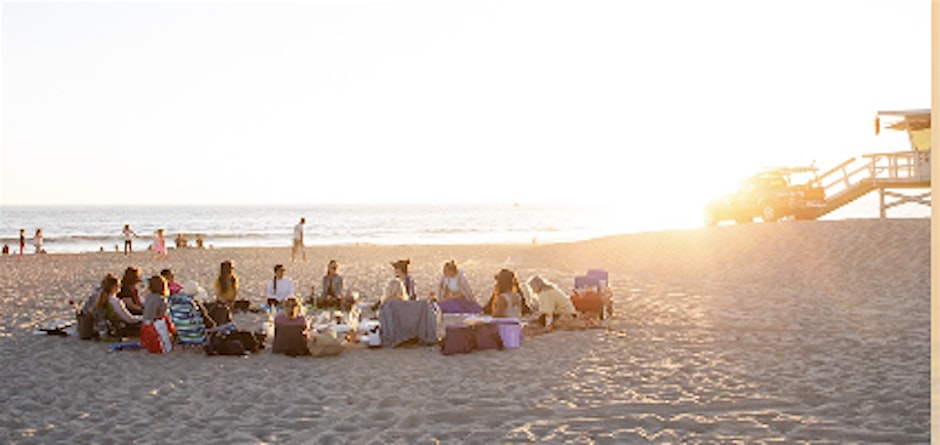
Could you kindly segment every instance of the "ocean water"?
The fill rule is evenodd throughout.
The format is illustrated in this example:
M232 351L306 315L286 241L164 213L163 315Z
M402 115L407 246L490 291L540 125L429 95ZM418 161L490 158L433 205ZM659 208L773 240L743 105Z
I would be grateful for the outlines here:
M530 205L508 204L426 205L331 205L309 206L231 206L75 207L0 207L0 243L9 245L12 251L18 247L19 228L26 228L27 252L32 252L32 238L37 228L43 230L45 250L50 253L67 253L123 249L122 228L127 223L141 237L133 241L135 250L143 250L151 243L156 229L165 227L168 245L173 246L175 237L179 233L186 235L192 246L195 234L200 234L207 247L290 246L294 225L305 216L305 244L312 245L384 244L444 244L556 242L580 240L629 231L615 216L596 207L573 205Z
M656 208L623 202L604 206L577 204L469 204L265 206L0 206L0 244L10 245L11 251L17 249L19 228L26 228L27 252L32 252L32 238L37 228L43 229L45 250L50 253L71 253L123 249L122 228L127 223L141 237L133 242L135 250L147 249L157 228L166 228L169 247L173 245L175 236L182 232L192 243L196 233L201 235L207 247L290 247L294 225L305 216L305 244L312 245L380 244L384 245L411 244L549 243L584 240L612 234L703 227L701 211L693 206L675 211L675 206L664 204ZM823 219L872 218L878 216L877 193L869 195L824 217ZM930 208L913 204L889 209L889 217L930 217Z

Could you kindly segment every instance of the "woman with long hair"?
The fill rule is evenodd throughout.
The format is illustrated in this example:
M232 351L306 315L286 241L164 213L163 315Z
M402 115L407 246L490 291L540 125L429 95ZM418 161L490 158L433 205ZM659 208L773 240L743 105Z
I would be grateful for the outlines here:
M127 267L122 278L120 291L117 296L124 304L131 313L137 315L141 315L143 311L143 304L138 293L137 284L141 282L141 270L137 267Z
M239 282L237 275L234 272L234 266L232 261L226 260L221 263L219 276L215 282L214 286L217 299L228 304L233 304L237 297Z
M294 284L292 280L285 276L286 270L282 264L278 264L274 266L274 276L271 281L268 281L266 288L267 303L270 308L274 308L282 305L285 300L294 296Z
M519 284L516 275L511 270L503 269L495 276L495 282L493 294L491 301L491 312L494 317L513 317L518 318L522 316L523 298Z
M97 312L103 316L103 321L110 326L109 333L120 336L125 336L138 335L140 330L141 316L130 313L123 300L118 297L119 287L117 278L109 273L103 280L101 284L101 289L96 300L95 305Z

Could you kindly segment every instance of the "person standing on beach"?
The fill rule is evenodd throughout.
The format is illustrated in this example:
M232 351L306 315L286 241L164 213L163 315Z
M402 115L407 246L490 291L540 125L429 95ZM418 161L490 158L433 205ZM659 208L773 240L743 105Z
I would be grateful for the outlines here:
M165 235L165 229L161 228L155 232L155 240L153 246L153 250L157 253L158 257L163 258L167 258L167 249Z
M292 262L294 262L298 249L302 254L302 258L305 263L307 261L304 246L304 230L305 218L301 217L300 221L294 228L293 238L292 257Z
M25 229L21 228L19 231L19 254L21 258L23 254L25 249L26 240L25 233Z
M34 246L36 254L44 253L42 248L43 244L43 235L41 229L37 229L33 241Z
M125 224L123 229L122 234L124 238L124 254L127 255L132 252L132 237L136 237L138 236L131 228L129 224Z

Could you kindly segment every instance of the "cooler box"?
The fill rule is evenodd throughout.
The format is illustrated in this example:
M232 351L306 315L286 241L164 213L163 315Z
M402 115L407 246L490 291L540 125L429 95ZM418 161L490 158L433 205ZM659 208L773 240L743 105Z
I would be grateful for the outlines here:
M521 347L522 329L518 319L494 319L493 322L497 325L499 334L505 349L515 349Z

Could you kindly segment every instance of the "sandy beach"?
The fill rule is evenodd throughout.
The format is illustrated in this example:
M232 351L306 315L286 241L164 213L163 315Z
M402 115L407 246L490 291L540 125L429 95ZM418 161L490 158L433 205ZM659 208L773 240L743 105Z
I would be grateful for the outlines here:
M307 247L308 263L291 263L289 247L171 251L164 261L147 252L32 255L0 258L0 361L4 370L0 386L0 443L218 443L377 443L927 443L930 439L930 219L891 219L887 220L806 221L621 235L574 243L529 245ZM319 280L329 259L338 260L348 288L376 297L391 274L390 261L410 257L420 296L432 291L445 261L455 259L480 297L490 292L496 271L509 267L524 279L537 273L571 290L575 277L594 267L609 270L616 314L604 328L551 333L524 339L521 349L443 356L437 348L355 349L331 358L287 357L264 352L248 357L208 357L200 350L176 350L162 356L136 351L108 352L107 344L68 337L32 335L37 324L73 315L66 301L85 297L105 274L138 265L147 277L169 266L180 281L194 280L209 288L222 260L232 259L242 283L241 295L259 305L274 264L284 263L304 296Z

